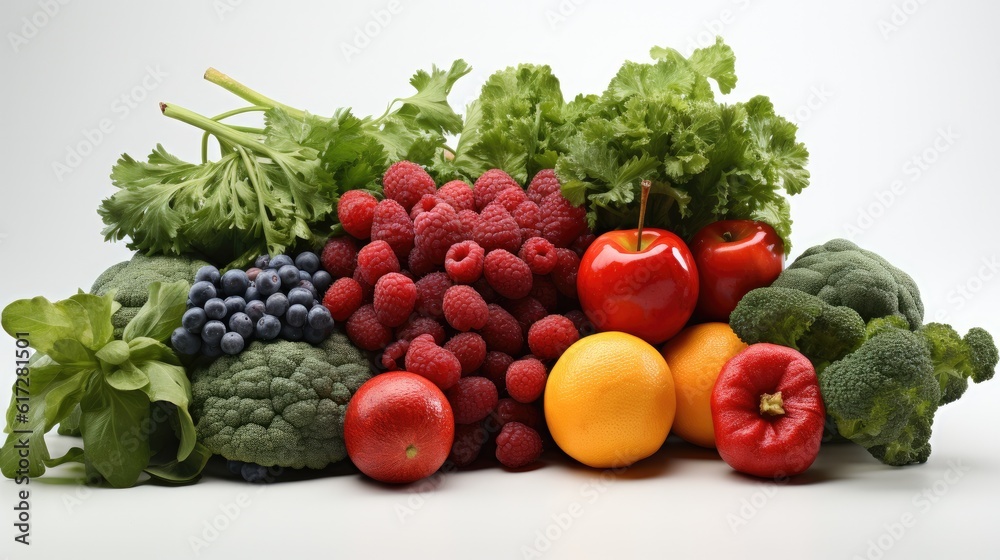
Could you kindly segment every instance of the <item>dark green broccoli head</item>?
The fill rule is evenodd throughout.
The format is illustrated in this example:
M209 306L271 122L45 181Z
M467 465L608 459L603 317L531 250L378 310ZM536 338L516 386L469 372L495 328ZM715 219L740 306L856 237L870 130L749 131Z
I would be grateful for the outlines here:
M115 338L121 338L124 328L135 316L148 299L149 286L155 282L171 283L182 280L191 283L198 269L209 263L186 257L156 255L148 256L142 253L136 253L131 260L113 265L102 273L94 283L90 292L101 297L112 290L116 291L115 300L121 304L121 308L112 316Z
M972 328L963 339L951 326L938 323L929 323L918 331L924 338L929 349L934 363L934 375L938 380L941 390L941 405L953 402L962 396L968 387L968 379L978 383L992 378L998 362L998 351L991 335L982 328Z
M833 305L850 307L860 314L865 321L885 316L897 316L907 319L911 329L918 329L923 323L924 309L917 286L911 277L876 254L860 248L849 240L835 239L822 245L809 248L785 270L772 285L776 287L791 288L812 294Z
M277 341L268 343L254 342L239 355L219 358L210 365L193 371L191 412L195 420L199 439L209 450L228 459L269 466L322 468L347 456L343 436L344 415L350 398L371 375L367 358L342 335L337 333L316 347L304 342Z
M753 290L744 296L730 316L730 326L743 341L749 344L768 342L797 349L812 361L815 367L819 369L853 351L865 340L865 323L855 311L849 308L830 305L819 298L799 290L784 288L766 287Z
M834 420L841 435L861 445L884 464L897 465L925 462L930 453L929 439L934 416L941 398L939 383L935 376L931 353L921 336L908 330L887 327L880 330L857 350L818 373L820 387L829 416Z

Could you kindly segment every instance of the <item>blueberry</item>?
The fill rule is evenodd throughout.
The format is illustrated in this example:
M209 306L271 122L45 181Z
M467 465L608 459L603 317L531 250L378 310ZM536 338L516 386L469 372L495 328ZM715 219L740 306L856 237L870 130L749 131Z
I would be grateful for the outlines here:
M268 474L268 469L260 465L249 463L245 463L242 467L240 475L248 482L253 483L262 481L266 479Z
M301 327L296 327L286 324L280 328L280 335L282 339L290 341L301 341L304 336L304 329Z
M299 272L299 277L300 281L311 281L312 277L312 274L300 269Z
M299 304L307 307L310 306L314 298L311 292L304 288L296 287L289 291L288 296L289 301L291 305Z
M333 328L334 324L334 321L328 309L323 306L315 306L310 309L308 313L308 323L310 327L319 330L327 330Z
M279 269L284 266L289 265L294 265L292 258L284 254L280 254L273 257L268 265L269 268L275 269Z
M183 327L192 333L198 334L208 319L204 309L199 307L192 307L186 311L182 317L181 323Z
M235 355L239 353L244 349L245 341L241 335L235 332L228 332L222 338L220 344L220 349L226 354L231 355Z
M282 286L287 289L296 286L300 281L299 270L293 265L286 265L278 269L278 274L281 280Z
M225 302L219 298L214 298L207 301L204 305L205 312L208 318L218 320L224 318L227 313L227 307Z
M226 466L228 471L232 474L237 475L241 475L242 468L245 463L241 461L227 460Z
M311 281L318 293L325 293L332 284L333 282L332 276L326 270L319 270L313 274Z
M233 314L228 323L229 331L236 333L245 339L249 339L254 334L254 323L251 319L250 316L242 312L238 312Z
M221 279L221 284L223 291L226 296L243 295L249 286L250 279L248 277L246 272L242 270L234 269L226 272Z
M249 288L248 288L242 298L247 302L263 299L261 295L254 283L251 283Z
M279 291L281 287L281 279L276 270L272 269L268 269L261 272L256 281L256 286L262 297L266 297Z
M264 302L260 300L253 300L248 303L244 311L244 312L250 319L254 325L265 315L266 311Z
M202 345L202 341L200 337L192 333L184 327L179 327L173 331L171 338L171 345L179 354L192 355L197 354L200 350Z
M284 316L289 307L289 302L288 297L284 294L279 292L269 296L266 301L265 307L267 314L279 317Z
M256 259L254 263L254 267L262 269L269 268L270 256L265 254L266 255L261 255Z
M206 323L202 330L201 337L206 346L218 346L221 340L226 333L226 327L221 321L213 320Z
M217 297L217 291L215 285L208 281L198 281L191 288L189 295L192 305L196 307L201 307L210 299Z
M314 328L307 326L302 330L304 331L303 340L314 345L318 345L328 338L331 331L314 329Z
M294 263L300 270L304 270L310 274L314 273L319 270L320 260L316 253L307 251L300 254L296 257Z
M224 302L227 309L227 315L231 316L236 313L243 312L246 306L246 300L240 296L229 296Z
M272 315L265 315L256 323L256 335L258 339L267 341L276 338L280 332L282 327L279 319Z
M212 359L220 357L223 353L220 347L204 344L202 346L202 355Z
M220 271L215 266L207 265L202 267L196 272L195 279L196 282L206 281L214 285L218 284L220 280Z
M308 310L303 304L292 304L289 308L285 316L285 322L292 327L302 327L306 324L308 317Z
M315 299L319 297L319 295L315 287L311 281L300 281L297 287L299 287L308 290L313 298Z

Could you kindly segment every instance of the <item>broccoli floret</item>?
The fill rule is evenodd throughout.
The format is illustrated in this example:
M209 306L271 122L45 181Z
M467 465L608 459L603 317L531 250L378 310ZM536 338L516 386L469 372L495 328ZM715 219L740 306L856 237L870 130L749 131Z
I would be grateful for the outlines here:
M141 253L136 253L131 260L113 265L102 273L94 283L90 292L101 297L112 290L116 290L115 299L122 306L113 316L114 336L120 339L126 326L148 299L148 288L154 282L170 283L182 280L191 283L199 268L209 263L187 257L165 256L147 256Z
M255 341L239 355L219 358L210 365L193 370L191 411L195 420L199 439L209 450L227 459L265 466L322 468L347 456L343 436L344 415L350 398L371 375L367 358L342 335L336 332L318 347L302 342L279 341L267 343Z
M917 286L910 276L892 265L879 255L860 248L849 240L835 239L822 245L809 248L783 272L772 285L776 287L791 288L812 294L833 305L850 307L860 314L865 321L886 316L898 316L907 319L912 331L918 328L923 324L924 308Z
M931 450L929 442L934 415L941 399L940 386L935 376L931 352L920 335L908 330L884 326L857 350L818 373L821 391L828 414L835 422L840 435L863 446L876 458L886 464L898 466L926 462Z
M847 307L835 306L827 303L815 296L802 291L786 288L765 287L753 290L744 296L730 316L730 326L741 339L748 344L767 342L797 349L810 359L817 371L855 350L865 339L865 323L857 312Z
M982 328L972 328L963 339L951 326L938 323L929 323L919 330L929 349L934 365L934 374L939 383L941 391L941 405L955 401L962 396L968 387L968 381L971 377L975 384L992 378L998 362L998 351L991 335Z

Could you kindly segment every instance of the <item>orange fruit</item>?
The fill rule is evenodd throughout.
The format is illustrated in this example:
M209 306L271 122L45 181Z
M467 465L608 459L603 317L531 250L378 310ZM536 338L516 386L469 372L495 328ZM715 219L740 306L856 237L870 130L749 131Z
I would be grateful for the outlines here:
M655 453L665 441L674 419L675 403L674 385L669 368L660 353L652 346L635 336L619 332L605 332L583 338L569 347L556 363L549 375L544 396L544 409L547 425L554 440L561 449L579 462L595 468L607 468L628 466Z
M727 361L747 347L726 323L714 322L690 326L679 333L664 346L663 355L670 368L674 380L677 397L677 406L673 432L686 441L704 447L715 448L715 441L710 403L712 390L719 374Z

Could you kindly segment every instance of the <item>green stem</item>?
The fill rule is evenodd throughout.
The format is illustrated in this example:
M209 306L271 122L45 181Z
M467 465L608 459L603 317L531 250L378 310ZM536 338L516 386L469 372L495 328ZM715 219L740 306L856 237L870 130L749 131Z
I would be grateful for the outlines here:
M210 119L217 122L236 115L254 111L266 111L270 108L262 106L252 106L229 111L216 116ZM205 132L202 137L201 149L202 163L208 162L208 143L210 132ZM264 130L259 128L238 126L239 125L227 125L233 129L242 132L260 135L264 134ZM220 141L220 151L224 150Z
M204 79L221 87L256 106L264 106L270 108L280 108L296 118L301 119L305 118L306 112L291 107L265 96L213 68L209 68L204 75Z
M274 159L279 159L271 148L259 141L250 134L236 130L232 127L213 120L176 105L160 103L161 110L165 116L184 122L212 134L220 140L220 145L224 141L229 144L243 146Z

